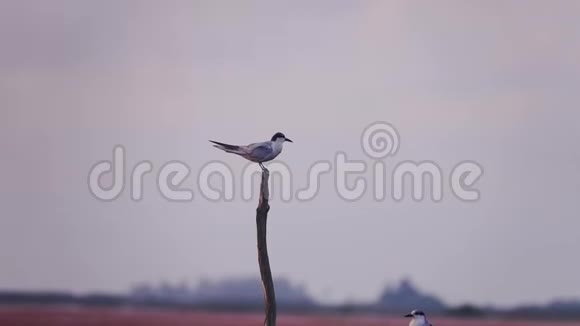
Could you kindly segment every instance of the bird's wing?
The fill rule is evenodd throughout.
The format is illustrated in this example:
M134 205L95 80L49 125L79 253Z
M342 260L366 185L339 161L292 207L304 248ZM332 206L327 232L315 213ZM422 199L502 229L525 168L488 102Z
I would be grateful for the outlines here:
M269 156L273 151L272 147L270 143L271 142L264 142L262 143L257 143L251 144L247 146L249 156L253 157L254 158L265 158Z

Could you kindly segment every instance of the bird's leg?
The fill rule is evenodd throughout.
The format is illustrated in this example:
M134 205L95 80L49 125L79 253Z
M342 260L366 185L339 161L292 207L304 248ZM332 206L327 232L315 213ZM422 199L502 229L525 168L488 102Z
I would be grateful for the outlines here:
M260 166L263 172L269 173L269 170L261 163L259 163Z

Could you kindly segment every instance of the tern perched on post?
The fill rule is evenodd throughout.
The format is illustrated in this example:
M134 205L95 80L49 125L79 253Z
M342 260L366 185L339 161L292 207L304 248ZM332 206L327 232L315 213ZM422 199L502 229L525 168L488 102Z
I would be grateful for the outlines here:
M405 315L405 317L411 317L412 319L409 324L409 326L433 326L427 319L425 315L422 311L418 310L414 310L409 314Z
M272 160L280 154L283 148L284 141L293 142L281 132L278 132L268 141L257 143L253 143L245 146L241 145L232 145L210 140L209 141L214 144L215 147L229 153L233 153L241 156L253 162L259 163L260 167L264 170L266 170L262 163Z

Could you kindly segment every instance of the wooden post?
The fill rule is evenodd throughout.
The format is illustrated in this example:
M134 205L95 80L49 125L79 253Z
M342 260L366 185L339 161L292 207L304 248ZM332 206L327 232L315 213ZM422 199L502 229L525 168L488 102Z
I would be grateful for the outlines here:
M270 208L268 201L269 201L269 191L268 186L269 172L267 169L263 169L260 191L260 197L256 215L257 237L258 260L263 288L265 304L265 326L276 326L276 303L274 287L269 261L267 247L267 215Z

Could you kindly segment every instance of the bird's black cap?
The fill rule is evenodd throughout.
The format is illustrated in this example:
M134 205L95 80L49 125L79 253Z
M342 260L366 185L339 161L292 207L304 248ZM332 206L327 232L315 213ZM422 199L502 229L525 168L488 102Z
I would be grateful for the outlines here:
M271 140L274 141L278 138L286 138L284 134L280 132L276 132L278 133L274 134Z
M275 140L279 138L283 138L287 141L292 142L292 140L291 140L284 135L283 133L279 132L277 132L271 139L271 141L277 141Z
M421 316L425 316L424 312L419 310L414 310L409 314L408 314L403 317L413 317L418 315Z

